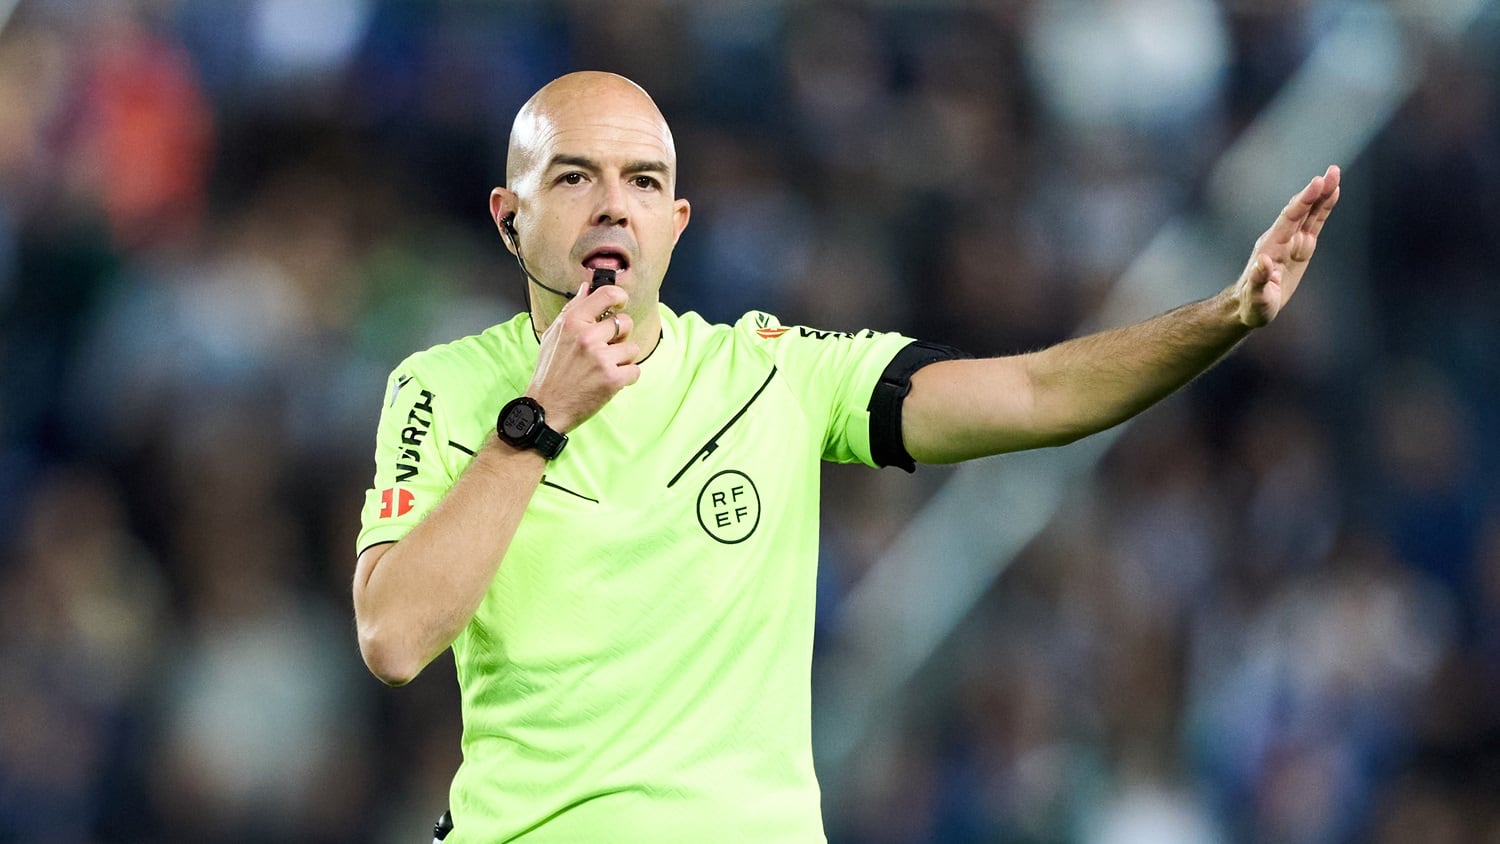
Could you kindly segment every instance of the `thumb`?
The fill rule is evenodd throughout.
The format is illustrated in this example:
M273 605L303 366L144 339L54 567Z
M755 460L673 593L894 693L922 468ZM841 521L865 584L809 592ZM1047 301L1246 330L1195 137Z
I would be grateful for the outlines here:
M587 289L588 283L584 282L573 296L567 297L563 306L549 326L549 330L554 326L560 326L572 311L580 307L579 303L588 293Z
M567 299L561 313L566 313L575 308L580 306L577 303L587 296L588 292L589 282L584 281L574 295Z
M1274 261L1264 254L1256 255L1253 265L1250 269L1248 281L1252 292L1259 292L1272 282L1279 282L1280 272Z

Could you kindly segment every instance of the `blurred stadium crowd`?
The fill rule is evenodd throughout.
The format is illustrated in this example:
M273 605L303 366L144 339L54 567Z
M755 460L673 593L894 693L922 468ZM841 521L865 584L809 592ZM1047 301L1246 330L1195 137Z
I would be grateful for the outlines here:
M384 689L360 665L347 595L385 374L408 352L487 327L518 309L522 282L486 215L515 108L546 80L578 67L619 70L651 90L676 130L683 194L696 206L663 293L669 305L727 320L752 307L818 327L893 329L989 355L1066 338L1165 219L1198 206L1205 173L1349 4L1325 0L1024 2L416 2L389 0L23 0L0 37L0 502L0 842L391 842L423 840L457 761L457 695L445 661L403 690ZM1279 322L1211 374L1137 421L1052 527L1028 548L902 697L894 738L869 742L825 806L832 844L919 842L1471 842L1500 840L1500 215L1500 19L1491 11L1455 44L1410 37L1427 75L1396 118L1346 170L1345 196L1303 293ZM820 624L836 634L840 598L947 470L901 474L832 466L827 474ZM1290 195L1311 173L1266 173Z

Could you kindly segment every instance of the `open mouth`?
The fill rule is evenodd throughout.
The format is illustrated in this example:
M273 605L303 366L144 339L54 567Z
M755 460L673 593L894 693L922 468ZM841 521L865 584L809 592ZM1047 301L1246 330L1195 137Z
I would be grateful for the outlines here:
M582 265L589 270L602 269L609 269L618 272L629 269L629 258L625 253L608 247L592 250L582 261Z

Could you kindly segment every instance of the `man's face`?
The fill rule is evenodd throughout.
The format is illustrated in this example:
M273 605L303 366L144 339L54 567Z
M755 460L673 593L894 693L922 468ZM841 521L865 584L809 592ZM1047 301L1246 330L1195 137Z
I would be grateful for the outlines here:
M690 216L687 200L675 199L676 155L664 120L645 94L627 82L605 79L546 88L519 115L512 137L510 189L498 189L491 203L498 220L512 209L521 253L532 273L550 286L572 292L591 279L595 268L616 269L616 282L631 295L631 311L654 305L673 249Z

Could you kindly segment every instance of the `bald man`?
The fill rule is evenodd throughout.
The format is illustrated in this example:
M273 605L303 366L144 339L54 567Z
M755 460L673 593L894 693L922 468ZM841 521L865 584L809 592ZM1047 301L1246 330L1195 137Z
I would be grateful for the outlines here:
M375 482L366 497L353 591L361 651L372 673L391 686L407 683L445 648L454 652L462 698L464 760L451 785L451 842L816 842L825 840L811 756L809 672L812 642L820 460L904 467L1067 443L1120 422L1186 383L1276 314L1295 291L1340 189L1336 166L1311 180L1258 241L1243 274L1220 294L1137 324L1019 356L975 360L946 348L875 330L845 333L784 326L767 313L751 312L730 326L672 312L659 297L674 246L691 218L689 202L676 196L677 156L667 123L645 90L617 75L587 71L555 79L524 104L511 131L506 180L489 198L497 229L528 281L529 310L486 332L414 354L392 372L377 437ZM590 290L593 277L612 273L614 283Z

